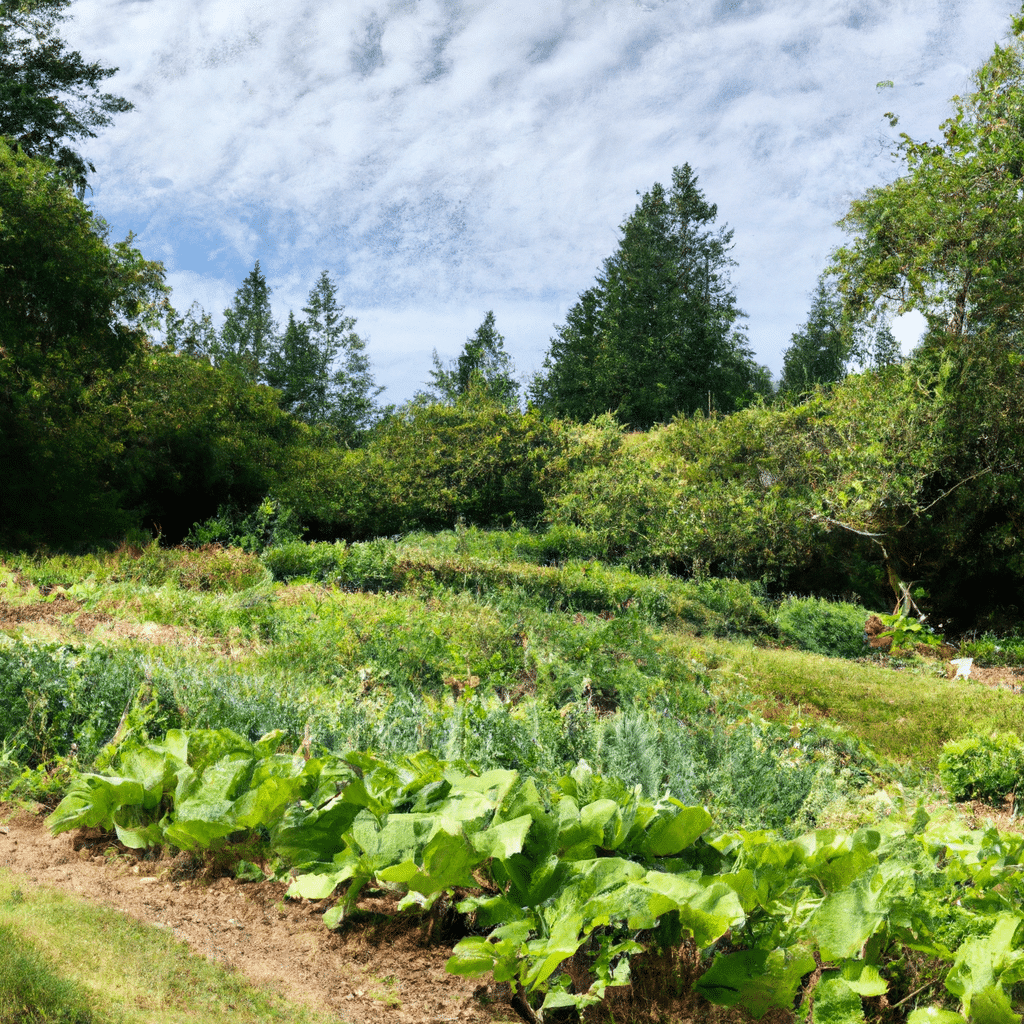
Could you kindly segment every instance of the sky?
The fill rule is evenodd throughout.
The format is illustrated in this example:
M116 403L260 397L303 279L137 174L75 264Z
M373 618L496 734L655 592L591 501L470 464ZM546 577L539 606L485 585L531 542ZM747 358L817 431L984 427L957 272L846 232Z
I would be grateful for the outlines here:
M899 131L929 139L1019 9L1010 0L292 0L73 0L61 35L88 60L120 68L102 87L136 104L79 149L96 166L89 203L110 223L114 240L135 232L134 244L147 258L163 261L179 313L197 301L219 322L242 280L259 259L278 320L300 311L322 270L328 270L367 347L384 402L402 402L428 383L434 349L444 362L456 356L490 310L523 379L539 369L557 326L618 245L619 227L655 182L670 184L672 168L689 162L707 199L734 234L732 281L756 358L778 377L791 335L805 321L816 279L844 235L834 224L863 191L900 173L892 154ZM910 321L895 330L907 348L920 328ZM883 116L889 110L901 116L895 130Z

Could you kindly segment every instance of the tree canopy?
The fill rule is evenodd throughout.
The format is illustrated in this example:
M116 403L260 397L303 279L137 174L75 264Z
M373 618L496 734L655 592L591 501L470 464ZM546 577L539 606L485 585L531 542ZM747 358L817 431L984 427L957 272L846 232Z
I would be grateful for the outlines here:
M354 330L356 321L337 300L337 289L328 272L323 271L310 292L301 320L290 310L286 326L280 331L270 304L271 290L258 261L238 288L219 332L208 313L195 302L183 316L172 310L167 318L166 341L167 346L241 376L251 384L264 383L280 391L281 408L309 425L326 429L334 438L348 445L358 441L367 431L377 415L376 398L384 389L375 383L364 341Z
M98 91L102 80L115 74L118 68L105 68L97 62L86 63L78 51L70 51L55 32L72 0L0 0L0 133L30 156L50 158L56 165L63 180L83 198L87 183L87 173L96 169L67 143L96 136L95 128L110 125L113 114L135 109L125 98Z
M482 323L466 342L460 354L446 369L434 349L430 393L444 403L450 405L475 390L491 400L508 407L518 406L519 392L511 359L504 349L504 337L497 331L494 311L488 311Z
M714 229L718 208L706 200L689 164L674 169L669 190L656 183L621 227L622 236L617 251L606 260L597 281L569 311L530 390L532 399L548 412L582 420L609 410L636 430L698 409L728 411L741 407L755 394L770 391L768 372L755 364L739 323L742 318L730 280L732 231L725 227Z
M101 395L124 383L124 373L147 346L147 331L161 320L167 291L161 263L147 261L131 245L132 238L110 245L106 226L67 186L51 162L16 152L0 139L0 463L4 468L4 486L0 490L0 529L9 536L60 531L62 521L74 521L84 530L95 528L116 503L103 480L92 473L108 442L104 435L83 428L84 418Z
M1018 333L1024 321L1024 199L1021 183L1024 172L1024 15L1013 18L1011 35L973 75L973 92L952 98L953 114L940 125L940 141L918 142L901 133L896 154L906 171L892 182L869 190L863 198L854 201L840 224L852 237L852 242L834 251L831 266L844 301L859 318L869 320L917 309L927 318L927 343L943 347L997 326L1001 333ZM899 118L889 113L890 122L895 125Z

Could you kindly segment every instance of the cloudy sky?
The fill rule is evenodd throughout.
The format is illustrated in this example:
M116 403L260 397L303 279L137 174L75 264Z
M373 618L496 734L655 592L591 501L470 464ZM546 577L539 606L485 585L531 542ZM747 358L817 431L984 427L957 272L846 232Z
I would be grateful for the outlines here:
M969 76L1007 30L1016 0L466 0L75 0L62 34L86 59L121 69L104 86L137 106L81 148L97 167L90 202L111 223L115 239L134 230L138 249L166 266L176 309L198 301L219 321L240 282L259 258L278 318L300 309L322 268L330 272L368 347L386 401L403 401L428 379L432 349L451 359L490 309L522 374L538 369L556 326L616 247L619 226L653 182L669 183L673 166L689 163L734 235L735 287L756 356L778 376L791 333L804 321L816 277L842 236L834 224L854 197L897 173L891 154L897 130L930 138ZM902 119L892 131L882 115L893 109Z

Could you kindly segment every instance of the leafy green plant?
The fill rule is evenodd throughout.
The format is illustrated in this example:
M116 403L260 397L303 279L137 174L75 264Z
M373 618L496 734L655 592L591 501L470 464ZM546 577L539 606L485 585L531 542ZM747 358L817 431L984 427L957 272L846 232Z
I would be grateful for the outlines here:
M954 800L979 799L991 802L999 802L1009 793L1014 792L1024 778L1024 743L1017 734L1006 732L995 732L988 736L972 736L944 744L939 764L940 778Z
M780 637L785 641L796 644L806 650L832 657L854 658L863 655L865 649L864 638L864 627L870 613L860 606L842 602L827 601L819 598L803 598L789 597L781 604L776 616Z
M913 650L919 643L932 647L941 646L944 641L943 636L904 609L900 609L896 613L878 616L886 630L878 634L878 638L892 638L890 651L894 654Z
M270 571L276 581L287 581L302 577L321 582L332 582L340 577L346 561L346 546L341 543L307 543L295 540L290 542L269 548L262 553L261 560Z
M447 969L467 977L488 973L510 983L514 996L549 1010L597 1004L611 987L629 983L629 961L649 943L671 948L685 939L715 955L695 987L712 1002L745 1008L755 1015L800 1003L812 1022L864 1021L863 1000L885 996L900 1003L886 968L908 947L928 955L935 966L926 988L943 982L966 1018L1011 1022L1009 992L1024 973L1024 919L1017 867L1024 862L1024 838L931 822L920 806L910 822L844 833L820 829L786 841L764 830L711 833L709 812L668 797L653 800L615 779L594 774L585 763L550 784L509 769L479 774L422 753L390 761L365 752L309 760L275 753L280 735L252 744L223 731L168 734L164 743L137 748L122 757L119 776L81 775L48 822L56 832L87 824L114 827L129 846L165 841L188 850L213 850L239 831L267 830L270 849L293 874L289 896L320 900L341 896L323 917L328 927L338 926L370 883L402 894L398 909L428 908L458 887L470 891L458 909L473 918L475 932L457 943ZM571 958L586 965L587 981L577 989L563 965Z
M251 512L245 513L233 505L220 506L215 517L193 526L184 540L186 546L202 548L212 545L240 548L245 551L259 553L273 547L289 544L300 539L304 531L292 510L277 499L267 496Z

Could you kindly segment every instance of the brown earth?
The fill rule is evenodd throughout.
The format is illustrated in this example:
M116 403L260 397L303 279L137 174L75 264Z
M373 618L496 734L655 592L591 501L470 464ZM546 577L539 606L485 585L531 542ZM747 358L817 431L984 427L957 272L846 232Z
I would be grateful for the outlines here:
M92 830L52 837L39 815L0 806L0 865L37 882L118 910L147 923L168 929L198 954L231 967L256 984L273 988L290 1000L323 1011L334 1011L349 1024L383 1021L405 1024L439 1021L486 1022L516 1019L507 1006L507 995L482 979L466 979L446 973L444 965L458 936L444 933L443 925L428 937L424 921L390 913L394 907L381 898L362 900L354 923L338 932L327 931L320 918L326 904L284 899L285 883L243 883L227 877L202 880L180 876L188 871L188 860L145 860Z

